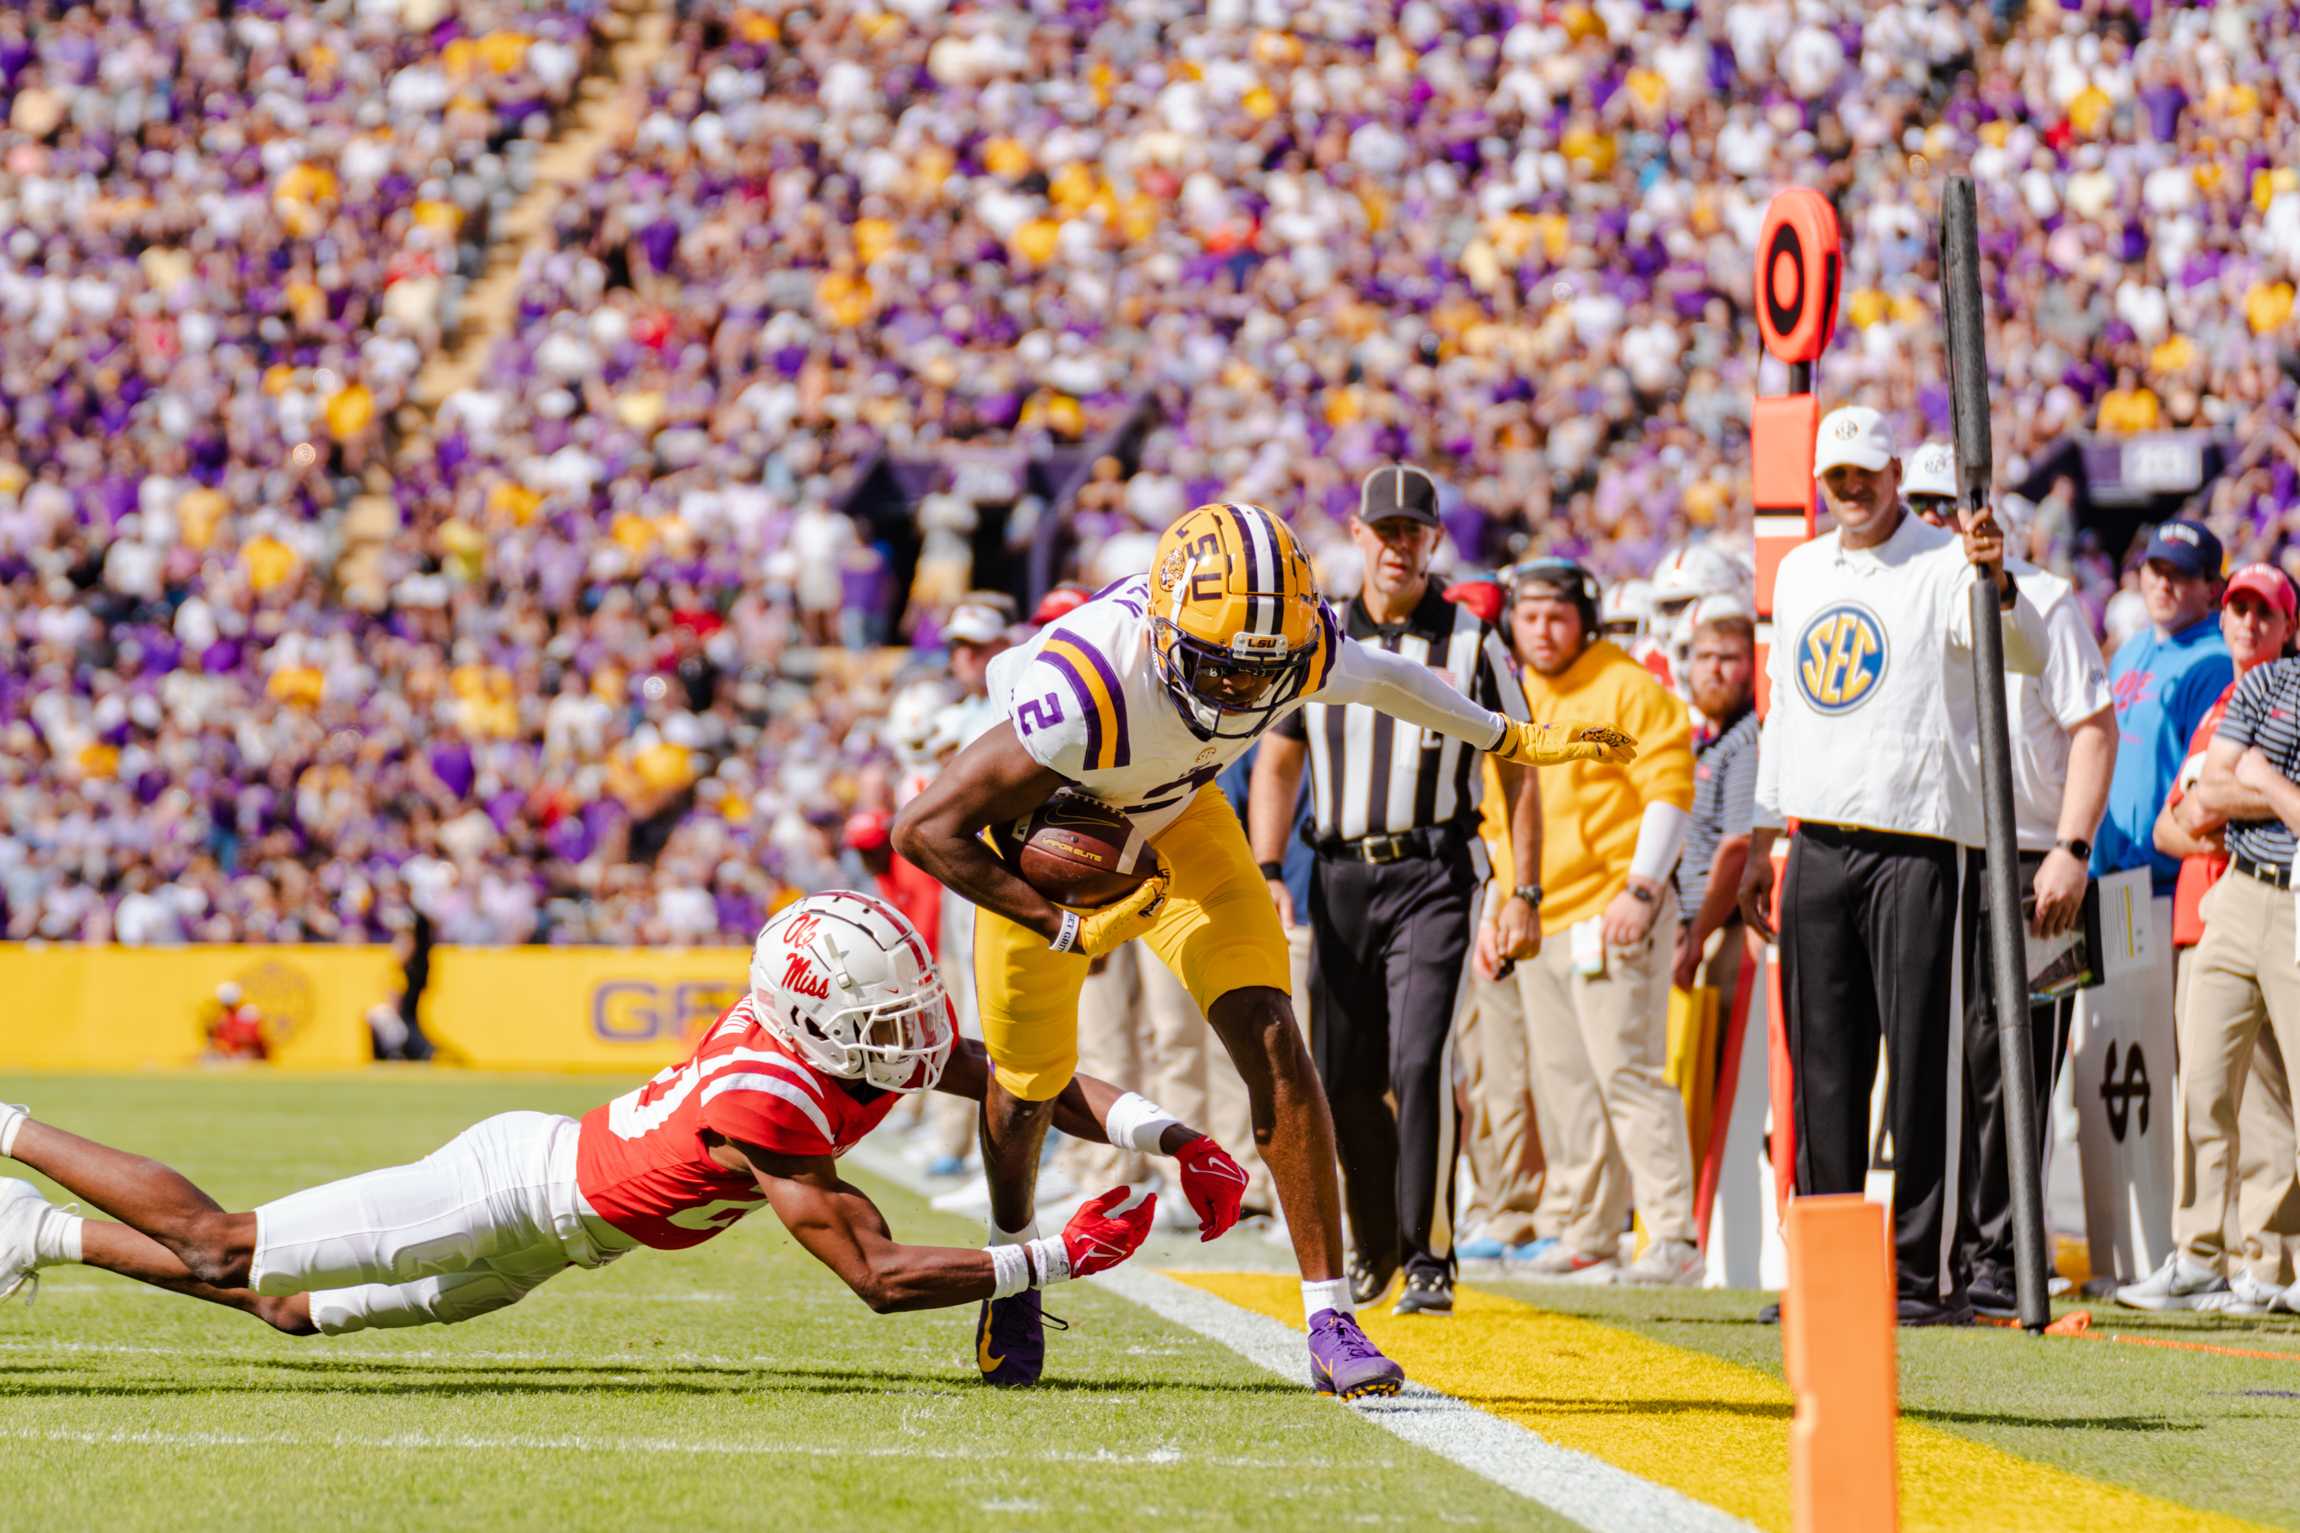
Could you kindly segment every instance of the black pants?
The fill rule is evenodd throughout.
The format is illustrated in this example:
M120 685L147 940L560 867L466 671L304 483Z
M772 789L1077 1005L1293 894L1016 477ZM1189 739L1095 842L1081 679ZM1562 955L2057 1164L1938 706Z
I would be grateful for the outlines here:
M1983 908L1984 854L1968 848L1961 919L1964 935L1964 1122L1960 1211L1955 1259L1961 1276L2002 1292L2011 1292L2014 1256L2007 1131L1988 930ZM2065 999L2032 1004L2029 1017L2036 1121L2040 1153L2050 1132L2047 1109L2054 1085L2056 1067L2066 1048L2074 1002ZM2023 852L2020 857L2020 888L2029 889L2045 854Z
M1334 1121L1351 1228L1360 1254L1378 1265L1398 1262L1409 1272L1451 1273L1452 1267L1452 1196L1458 1126L1451 1080L1453 1024L1464 981L1482 879L1465 845L1441 857L1417 857L1375 866L1320 856L1311 882L1313 1052Z
M1961 847L1943 840L1807 824L1792 838L1779 921L1785 1018L1792 1072L1797 1192L1859 1193L1870 1165L1869 1111L1881 1037L1891 1077L1887 1119L1893 1145L1895 1241L1899 1295L1929 1303L1961 1297L1961 1283L1952 1283L1944 1237L1949 1227L1949 1079Z

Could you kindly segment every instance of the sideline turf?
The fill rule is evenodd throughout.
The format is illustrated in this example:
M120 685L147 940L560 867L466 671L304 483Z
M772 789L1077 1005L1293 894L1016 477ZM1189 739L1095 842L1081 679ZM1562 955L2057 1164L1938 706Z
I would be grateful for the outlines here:
M2037 1339L1997 1329L1900 1331L1898 1352L1904 1416L2031 1460L2189 1506L2268 1525L2300 1528L2300 1474L2294 1468L2300 1437L2300 1363L2190 1354L2089 1340ZM1753 1320L1761 1296L1729 1291L1634 1292L1492 1281L1489 1290L1554 1311L1598 1320L1676 1346L1780 1375L1779 1330ZM2122 1311L2106 1300L2081 1305L2104 1327L2300 1355L2300 1322L2291 1317L2246 1321Z
M762 1215L692 1253L635 1253L601 1273L568 1273L516 1308L460 1326L296 1343L241 1316L81 1269L51 1269L37 1306L0 1305L0 1459L9 1465L8 1527L483 1528L1034 1526L1330 1528L1338 1525L1557 1528L1541 1510L1090 1284L1059 1291L1051 1307L1076 1328L1050 1337L1051 1378L1039 1391L994 1394L971 1380L970 1311L874 1318ZM302 1077L240 1074L0 1078L0 1100L27 1101L62 1125L173 1161L229 1206L421 1154L488 1113L520 1106L579 1113L618 1087L610 1080L458 1075ZM898 1233L973 1244L980 1229L872 1182Z

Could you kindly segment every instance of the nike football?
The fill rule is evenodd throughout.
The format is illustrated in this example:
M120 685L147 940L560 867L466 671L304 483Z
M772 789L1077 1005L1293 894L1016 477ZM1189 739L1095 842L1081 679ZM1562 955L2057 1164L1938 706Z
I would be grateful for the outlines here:
M1095 798L1067 789L1058 792L1030 816L1013 826L1011 863L1020 876L1048 900L1073 909L1091 909L1122 898L1156 870L1155 855L1125 816Z

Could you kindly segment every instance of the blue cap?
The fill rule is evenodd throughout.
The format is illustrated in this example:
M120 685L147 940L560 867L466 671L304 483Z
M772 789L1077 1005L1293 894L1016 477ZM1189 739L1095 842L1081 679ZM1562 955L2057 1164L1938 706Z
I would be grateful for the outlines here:
M2179 519L2159 525L2145 552L2144 562L2163 561L2186 575L2218 580L2223 571L2224 551L2219 539L2203 524L2189 519Z

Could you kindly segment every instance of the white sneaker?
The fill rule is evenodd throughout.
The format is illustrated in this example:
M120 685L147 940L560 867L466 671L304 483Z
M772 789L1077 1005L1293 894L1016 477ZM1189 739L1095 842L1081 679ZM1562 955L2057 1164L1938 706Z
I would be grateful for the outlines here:
M2279 1291L2271 1307L2293 1314L2300 1314L2300 1280L2296 1280L2293 1284Z
M2114 1296L2117 1303L2126 1307L2147 1311L2189 1310L2199 1308L2203 1296L2228 1292L2229 1282L2216 1271L2191 1265L2175 1252L2149 1278L2118 1288Z
M2193 1308L2200 1313L2211 1313L2232 1317L2258 1317L2273 1314L2285 1296L2285 1290L2256 1279L2248 1268L2240 1268L2230 1281L2226 1291L2200 1295Z
M1627 1267L1619 1269L1613 1280L1618 1284L1636 1286L1699 1286L1706 1274L1706 1263L1703 1254L1694 1242L1678 1240L1656 1240L1649 1243L1643 1255Z
M1532 1280L1596 1285L1611 1283L1619 1269L1618 1263L1609 1257L1592 1257L1581 1254L1560 1243L1525 1264L1524 1275Z
M0 1302L21 1293L27 1303L32 1302L38 1283L37 1233L51 1204L29 1183L16 1178L0 1178Z
M987 1218L990 1205L989 1189L986 1177L978 1173L964 1184L933 1197L929 1204L934 1210Z

